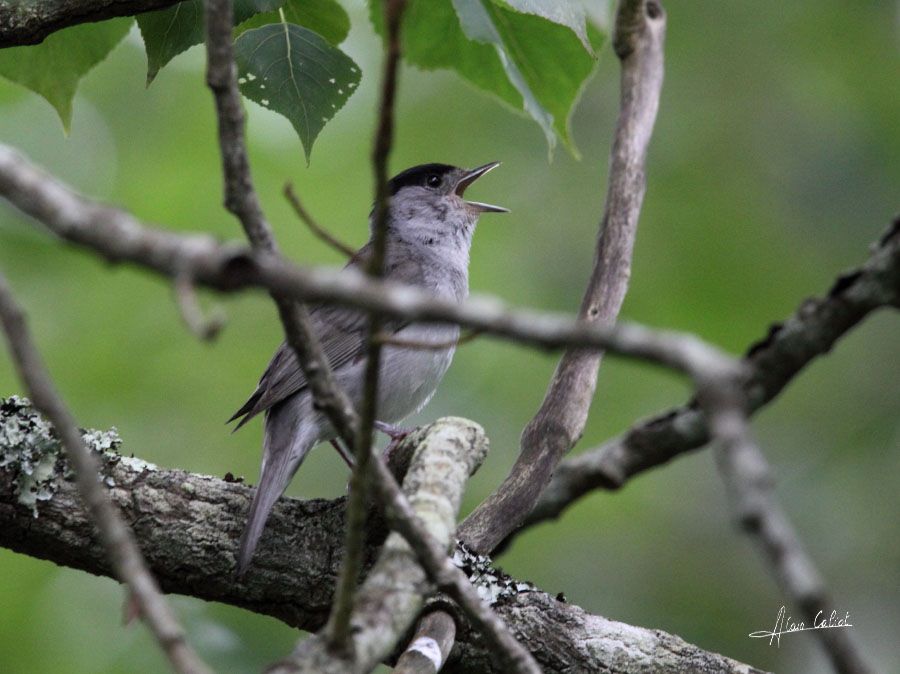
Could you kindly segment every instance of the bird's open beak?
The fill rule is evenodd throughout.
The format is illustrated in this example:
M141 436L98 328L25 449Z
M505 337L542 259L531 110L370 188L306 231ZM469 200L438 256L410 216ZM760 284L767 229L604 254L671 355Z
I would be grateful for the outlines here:
M462 197L466 189L470 185L476 180L501 164L495 161L473 169L466 171L456 184L455 191L456 195ZM464 202L470 207L480 212L509 212L507 208L479 202L468 201Z

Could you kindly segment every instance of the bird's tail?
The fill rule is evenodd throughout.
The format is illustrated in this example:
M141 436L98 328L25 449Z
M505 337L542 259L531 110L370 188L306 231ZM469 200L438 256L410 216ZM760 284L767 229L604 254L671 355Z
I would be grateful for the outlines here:
M294 399L275 406L266 413L264 448L259 482L250 507L247 523L240 538L236 576L241 577L248 568L272 508L287 486L303 460L317 440L318 431L309 420L309 414L304 421L299 408L303 401Z

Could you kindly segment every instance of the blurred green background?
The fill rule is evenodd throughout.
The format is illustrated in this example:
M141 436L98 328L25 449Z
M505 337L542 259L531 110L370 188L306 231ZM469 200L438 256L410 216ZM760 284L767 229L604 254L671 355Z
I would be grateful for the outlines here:
M861 261L900 206L900 101L897 10L895 2L680 0L669 4L666 83L649 161L649 183L624 318L692 332L738 353L808 296L825 293L838 272ZM6 206L0 204L0 265L25 306L51 372L82 426L119 428L127 452L164 466L218 475L231 471L256 481L261 431L259 422L232 436L223 422L249 393L281 336L276 313L264 295L203 298L226 309L230 323L215 345L199 344L181 325L168 282L131 268L113 268L89 254L60 245ZM784 598L748 541L734 530L711 455L701 451L635 480L619 493L592 495L556 522L530 529L498 561L504 569L603 616L666 631L759 667L782 672L821 672L827 667L809 635L788 635L778 648L746 635L771 626ZM900 475L900 345L897 314L882 313L867 321L756 418L755 430L779 477L778 494L830 586L838 613L850 612L854 635L880 671L900 671L900 549L897 522ZM617 104L618 63L607 51L573 118L581 162L559 151L551 164L539 128L448 74L403 69L393 170L432 160L472 166L499 158L504 167L477 185L472 196L510 207L511 216L484 216L472 250L472 292L495 294L516 305L575 311L590 267ZM49 104L14 85L0 81L0 137L89 195L127 208L144 220L182 231L204 230L229 239L242 237L236 221L223 211L212 101L203 81L203 53L197 47L175 61L145 90L145 58L136 30L82 83L68 139ZM300 263L337 265L342 260L299 225L279 193L289 179L321 222L349 242L363 243L372 190L369 161L380 51L361 0L347 0L354 27L344 48L363 67L362 87L319 138L309 167L287 121L248 102L250 150L258 190L285 252ZM164 672L164 663L142 627L121 627L122 593L115 583L0 550L0 672ZM538 406L557 357L481 338L463 348L422 421L448 414L472 417L485 425L493 451L467 492L466 511L497 486L515 457L519 432ZM178 596L174 601L201 653L222 672L253 672L285 653L298 635L274 619ZM635 420L686 399L686 382L656 368L608 358L580 451L619 433ZM346 472L331 449L314 451L289 490L295 496L333 497L344 491ZM0 395L22 392L6 356L0 357Z

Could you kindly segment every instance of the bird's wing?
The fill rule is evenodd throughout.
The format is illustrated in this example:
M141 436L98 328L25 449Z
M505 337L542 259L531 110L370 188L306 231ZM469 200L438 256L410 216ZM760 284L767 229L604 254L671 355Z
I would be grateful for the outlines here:
M364 351L366 322L364 314L341 307L318 307L311 312L313 328L318 335L325 356L334 370L361 357ZM229 421L242 417L237 428L261 412L306 387L307 380L299 365L294 350L284 341L275 353L254 392L242 407L235 413Z
M365 341L367 322L365 313L338 306L317 306L310 311L314 330L319 337L324 354L333 370L337 370L346 364L354 362L365 355L366 347ZM235 430L260 413L305 388L308 382L300 367L293 349L286 343L282 343L271 360L255 391L238 411L228 421L241 418ZM407 282L420 280L412 277L421 272L404 263L402 271L392 264L388 266L388 275L393 276L398 272ZM385 321L382 327L384 332L392 334L406 326L407 322L395 321ZM349 262L348 267L360 264L367 252L365 247Z

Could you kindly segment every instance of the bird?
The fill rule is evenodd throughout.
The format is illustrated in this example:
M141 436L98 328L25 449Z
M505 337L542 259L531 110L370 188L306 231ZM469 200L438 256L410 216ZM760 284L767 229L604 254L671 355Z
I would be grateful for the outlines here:
M500 165L494 161L470 170L439 163L422 164L406 170L388 180L387 251L383 267L384 279L421 288L439 298L460 302L468 296L468 271L472 239L479 216L486 212L508 212L507 208L463 199L464 192L473 182ZM313 446L335 440L336 434L328 420L314 406L312 396L293 349L283 341L273 356L254 391L228 422L238 421L235 431L264 412L264 438L259 480L240 541L237 559L237 577L243 576L248 569L271 511ZM392 337L382 347L376 412L378 428L390 432L398 429L394 424L421 410L430 400L452 361L460 326L385 320L382 329ZM363 382L366 363L368 318L365 312L341 306L323 304L310 307L310 319L338 383L358 409L363 397ZM371 256L375 209L369 216L370 240L351 257L344 269L362 270ZM419 345L425 341L441 348L403 347L403 342ZM348 464L353 460L342 452Z

